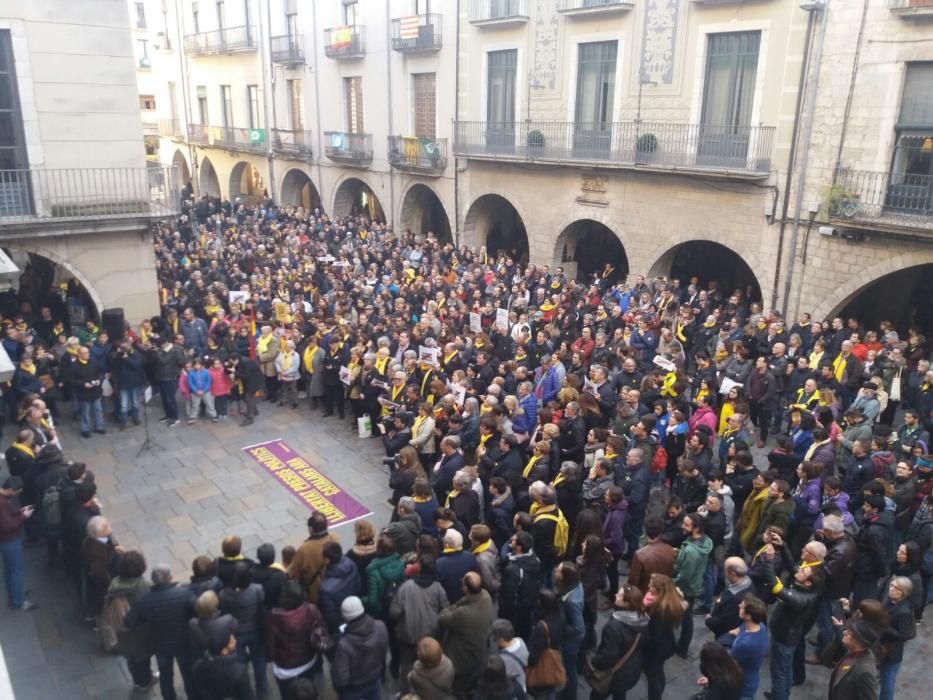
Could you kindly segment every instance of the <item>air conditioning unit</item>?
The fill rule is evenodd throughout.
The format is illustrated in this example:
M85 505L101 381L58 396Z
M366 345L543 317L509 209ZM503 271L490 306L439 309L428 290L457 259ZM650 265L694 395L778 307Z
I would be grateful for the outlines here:
M820 226L818 230L821 235L831 237L835 236L837 232L836 229L830 226Z

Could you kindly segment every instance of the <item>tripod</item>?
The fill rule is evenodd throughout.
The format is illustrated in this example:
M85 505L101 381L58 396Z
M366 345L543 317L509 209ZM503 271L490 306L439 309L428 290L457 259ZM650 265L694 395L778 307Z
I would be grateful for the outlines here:
M152 397L152 388L149 384L144 390L142 400L143 407L142 408L145 439L137 454L137 459L145 450L152 452L154 448L163 449L160 445L150 438L148 423L148 404Z

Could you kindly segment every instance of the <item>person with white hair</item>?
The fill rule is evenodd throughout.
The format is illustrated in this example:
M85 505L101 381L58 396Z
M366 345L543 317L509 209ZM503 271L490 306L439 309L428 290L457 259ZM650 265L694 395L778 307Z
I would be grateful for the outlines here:
M99 633L102 646L105 651L111 651L116 647L117 641L114 629L104 623L104 603L112 578L111 573L114 569L120 551L112 538L113 531L109 521L101 515L91 517L87 524L86 536L82 544L81 553L83 565L85 586L85 597L88 614L94 617Z
M443 587L450 602L455 603L463 596L462 581L464 575L472 571L478 571L475 555L471 551L463 549L464 539L462 534L454 528L448 528L443 537L443 549L437 561L437 580Z
M275 357L275 366L280 389L278 405L290 404L293 409L297 408L297 383L300 376L300 369L301 363L294 341L290 339L285 342L284 350Z

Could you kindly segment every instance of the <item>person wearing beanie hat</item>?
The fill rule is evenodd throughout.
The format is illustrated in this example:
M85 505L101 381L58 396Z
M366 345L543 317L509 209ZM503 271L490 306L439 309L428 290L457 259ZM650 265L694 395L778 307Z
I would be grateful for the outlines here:
M878 635L872 625L864 620L852 619L847 625L842 637L842 642L847 654L836 664L829 681L829 700L874 700L878 698L879 684L876 660L871 648L878 642Z
M367 614L360 598L356 596L348 596L341 605L341 615L346 622L343 633L337 643L331 665L331 682L341 700L356 700L381 697L381 685L389 642L385 624Z
M864 598L878 598L880 579L888 574L889 553L892 548L894 514L886 510L884 496L877 494L870 494L865 497L863 504L863 517L857 543L857 552L855 564L855 575L852 599L852 605L856 606Z

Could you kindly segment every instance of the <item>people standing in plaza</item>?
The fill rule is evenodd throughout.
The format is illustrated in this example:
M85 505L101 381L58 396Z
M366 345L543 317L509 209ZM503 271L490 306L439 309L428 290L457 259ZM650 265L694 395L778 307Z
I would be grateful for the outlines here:
M30 506L19 506L15 499L22 493L22 479L14 476L7 479L0 488L0 554L3 562L5 587L7 592L9 608L16 610L35 610L39 605L26 599L25 576L25 564L23 556L23 524L34 514L34 508Z

